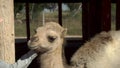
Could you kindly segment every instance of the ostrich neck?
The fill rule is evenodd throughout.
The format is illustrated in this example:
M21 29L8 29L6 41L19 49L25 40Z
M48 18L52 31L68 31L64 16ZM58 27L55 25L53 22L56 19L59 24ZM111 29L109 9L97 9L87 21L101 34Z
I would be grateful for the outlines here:
M60 44L60 47L56 48L55 51L50 52L42 54L41 56L40 54L40 62L41 66L40 64L41 68L64 68L63 65L62 52L62 46Z

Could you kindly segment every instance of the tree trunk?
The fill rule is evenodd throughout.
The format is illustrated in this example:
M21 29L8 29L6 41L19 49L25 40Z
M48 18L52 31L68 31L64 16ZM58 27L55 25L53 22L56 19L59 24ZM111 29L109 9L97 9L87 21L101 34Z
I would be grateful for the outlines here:
M0 60L4 60L6 62L10 63L14 63L15 61L15 49L14 42L15 44L14 37L14 10L13 5L14 7L13 3L13 0L0 0L0 18L4 20L1 22L0 23Z

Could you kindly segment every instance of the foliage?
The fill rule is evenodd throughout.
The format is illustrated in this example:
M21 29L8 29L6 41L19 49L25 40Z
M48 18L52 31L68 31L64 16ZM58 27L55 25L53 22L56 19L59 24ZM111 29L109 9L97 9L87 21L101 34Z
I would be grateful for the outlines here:
M79 10L75 16L74 15L73 17L74 13L73 11L77 9L78 9L78 7L82 4L80 3L67 3L67 4L70 8L71 11L66 11L62 12L62 19L63 27L64 27L68 29L68 35L82 35L82 22L81 24L82 20L82 12L80 11ZM30 14L33 18L32 20L31 18L30 25L31 35L35 34L34 33L34 29L38 28L37 27L42 25L43 24L42 21L42 13L41 13L44 8L51 8L48 6L53 5L51 6L56 5L56 3L52 4L54 3L45 3L37 4L31 3L30 6ZM15 23L15 32L16 36L26 36L26 25L25 23L19 24L21 23ZM53 12L45 13L45 19L46 17L45 21L53 21L58 22L58 12L56 11ZM111 9L112 28L116 28L114 27L115 23L114 25L115 22L115 19L116 15L115 17L116 8L115 4L112 4ZM19 8L15 7L15 12L20 12L23 8L24 10L24 5L26 4L15 4L15 6L19 6L17 7Z
M78 9L81 4L82 3L66 3L70 9L70 11L73 11Z
M16 7L14 7L15 19L17 15L18 12L19 14L21 10L24 9L25 6L24 5L26 4L22 3L15 3L14 6Z

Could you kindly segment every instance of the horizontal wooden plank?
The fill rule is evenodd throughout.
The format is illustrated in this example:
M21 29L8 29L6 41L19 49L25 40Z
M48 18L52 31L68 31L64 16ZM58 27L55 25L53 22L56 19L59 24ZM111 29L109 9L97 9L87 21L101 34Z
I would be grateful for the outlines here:
M14 2L25 3L25 2L32 3L59 3L59 0L14 0ZM72 3L77 2L75 3L82 2L82 0L81 0L64 0L61 2L66 3Z
M23 3L27 2L30 3L59 3L59 0L14 0L14 2ZM64 3L76 3L84 1L82 0L61 0L63 4ZM112 3L116 3L116 0L111 0ZM83 0L87 2L91 0Z

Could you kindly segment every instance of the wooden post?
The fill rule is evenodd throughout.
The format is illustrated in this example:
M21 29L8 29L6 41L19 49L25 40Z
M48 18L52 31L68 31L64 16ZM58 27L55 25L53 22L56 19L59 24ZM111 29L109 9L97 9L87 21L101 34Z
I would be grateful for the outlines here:
M30 22L29 9L29 3L27 2L25 6L26 6L26 23L27 35L27 41L30 40Z
M83 30L83 40L85 40L85 41L90 39L92 37L98 33L102 31L109 31L111 26L111 16L110 18L111 14L110 16L111 12L110 14L111 8L110 10L111 6L111 0L83 0L83 4L82 8L83 10L82 15L83 17L82 18L82 22L83 26L82 24Z
M62 27L62 4L61 0L60 0L58 4L59 16L59 23Z
M99 0L102 1L101 6L101 30L104 31L110 31L111 29L111 0Z
M13 0L0 0L0 19L2 19L2 21L0 23L0 60L4 60L6 62L10 63L14 63L15 61L15 49L14 42L15 44L14 37L14 12L13 5L14 7L13 2Z
M116 4L116 30L120 30L120 0L115 0L117 1Z
M83 0L82 5L82 30L83 40L85 41L89 39L89 17L88 19L89 11L89 5L88 0Z

